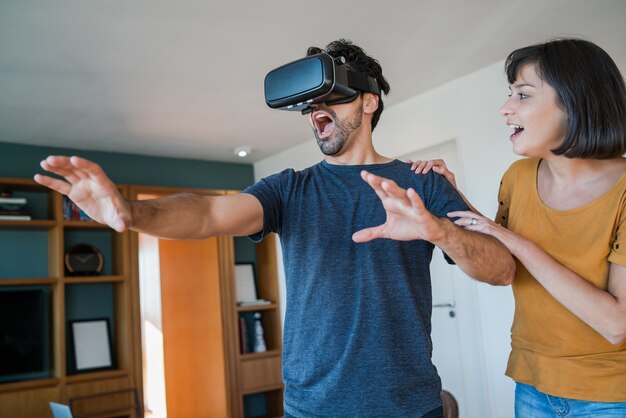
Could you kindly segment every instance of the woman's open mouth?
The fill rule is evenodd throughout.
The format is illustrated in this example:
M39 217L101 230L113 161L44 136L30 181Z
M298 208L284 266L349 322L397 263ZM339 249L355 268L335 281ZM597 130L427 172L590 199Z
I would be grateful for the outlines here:
M317 132L318 139L324 139L330 137L334 129L334 121L331 115L324 111L319 110L311 113L311 120Z
M519 136L524 129L524 128L518 125L510 124L512 125L508 125L514 129L513 133L510 137L511 140L515 139L518 135Z

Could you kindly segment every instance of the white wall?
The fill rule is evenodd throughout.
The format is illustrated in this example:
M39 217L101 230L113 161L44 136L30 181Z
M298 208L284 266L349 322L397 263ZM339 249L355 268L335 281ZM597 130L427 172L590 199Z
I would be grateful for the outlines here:
M503 70L502 61L446 84L436 89L385 109L374 135L374 143L379 152L387 156L402 155L456 138L459 154L459 161L465 185L465 193L472 203L487 216L494 217L496 210L498 186L502 174L510 164L519 157L512 153L508 138L511 132L499 112L500 107L507 97L508 85ZM486 390L491 418L507 418L513 416L514 383L503 374L510 349L510 332L514 303L510 287L498 288L475 282L482 338L482 362L485 366ZM255 175L258 179L288 167L303 168L318 162L322 156L312 136L310 141L255 164ZM613 57L624 73L626 57ZM284 307L284 297L281 303Z

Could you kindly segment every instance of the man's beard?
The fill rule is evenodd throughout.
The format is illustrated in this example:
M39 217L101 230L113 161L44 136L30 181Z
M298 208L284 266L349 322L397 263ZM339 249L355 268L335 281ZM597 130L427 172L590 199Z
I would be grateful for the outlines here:
M331 136L331 137L321 140L318 135L317 129L314 129L314 134L318 145L323 154L331 156L339 153L344 147L349 140L351 134L360 127L362 119L362 104L353 113L348 119L338 122L336 113L331 108L325 108L323 109L331 115L335 124L335 128Z

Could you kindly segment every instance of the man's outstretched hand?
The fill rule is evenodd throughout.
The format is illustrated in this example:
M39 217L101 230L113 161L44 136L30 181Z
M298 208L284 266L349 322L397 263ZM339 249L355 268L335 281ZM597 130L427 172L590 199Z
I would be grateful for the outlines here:
M129 202L125 200L116 187L98 164L76 156L69 157L65 156L49 156L39 164L43 169L64 178L64 180L38 174L34 176L34 180L41 185L48 187L68 197L89 216L96 221L107 225L119 232L123 232L131 226L131 211Z
M434 243L442 237L443 231L440 222L445 222L432 215L425 207L422 200L414 189L410 188L406 190L398 186L394 181L363 171L361 176L373 189L381 200L387 216L385 223L374 227L363 229L354 233L352 238L356 242L365 242L380 238L388 238L403 241L423 239Z

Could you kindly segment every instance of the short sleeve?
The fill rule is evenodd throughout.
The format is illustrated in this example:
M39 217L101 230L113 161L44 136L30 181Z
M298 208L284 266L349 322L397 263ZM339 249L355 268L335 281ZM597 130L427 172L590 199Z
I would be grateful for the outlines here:
M496 215L494 222L504 227L504 228L508 228L508 220L511 201L512 187L513 180L512 182L510 171L507 171L503 176L500 183L498 195L498 207Z
M447 218L447 213L455 211L467 211L469 208L458 191L444 176L431 171L425 175L424 180L427 185L426 190L426 194L424 202L428 210L435 216Z
M280 226L282 222L282 202L283 198L282 193L284 190L283 184L285 180L289 175L289 169L262 179L244 190L243 193L249 194L257 198L263 207L264 219L263 230L248 236L252 241L257 242L261 241L268 233L275 232L280 233Z
M431 192L427 198L426 203L428 210L435 216L449 219L447 213L455 211L466 211L470 210L466 203L458 191L444 176L431 171L426 175L426 179L430 181L430 190ZM447 263L453 265L457 263L443 251L443 256Z
M608 261L619 265L626 266L626 195L622 197L618 217L617 224L611 245L611 249L609 254Z

